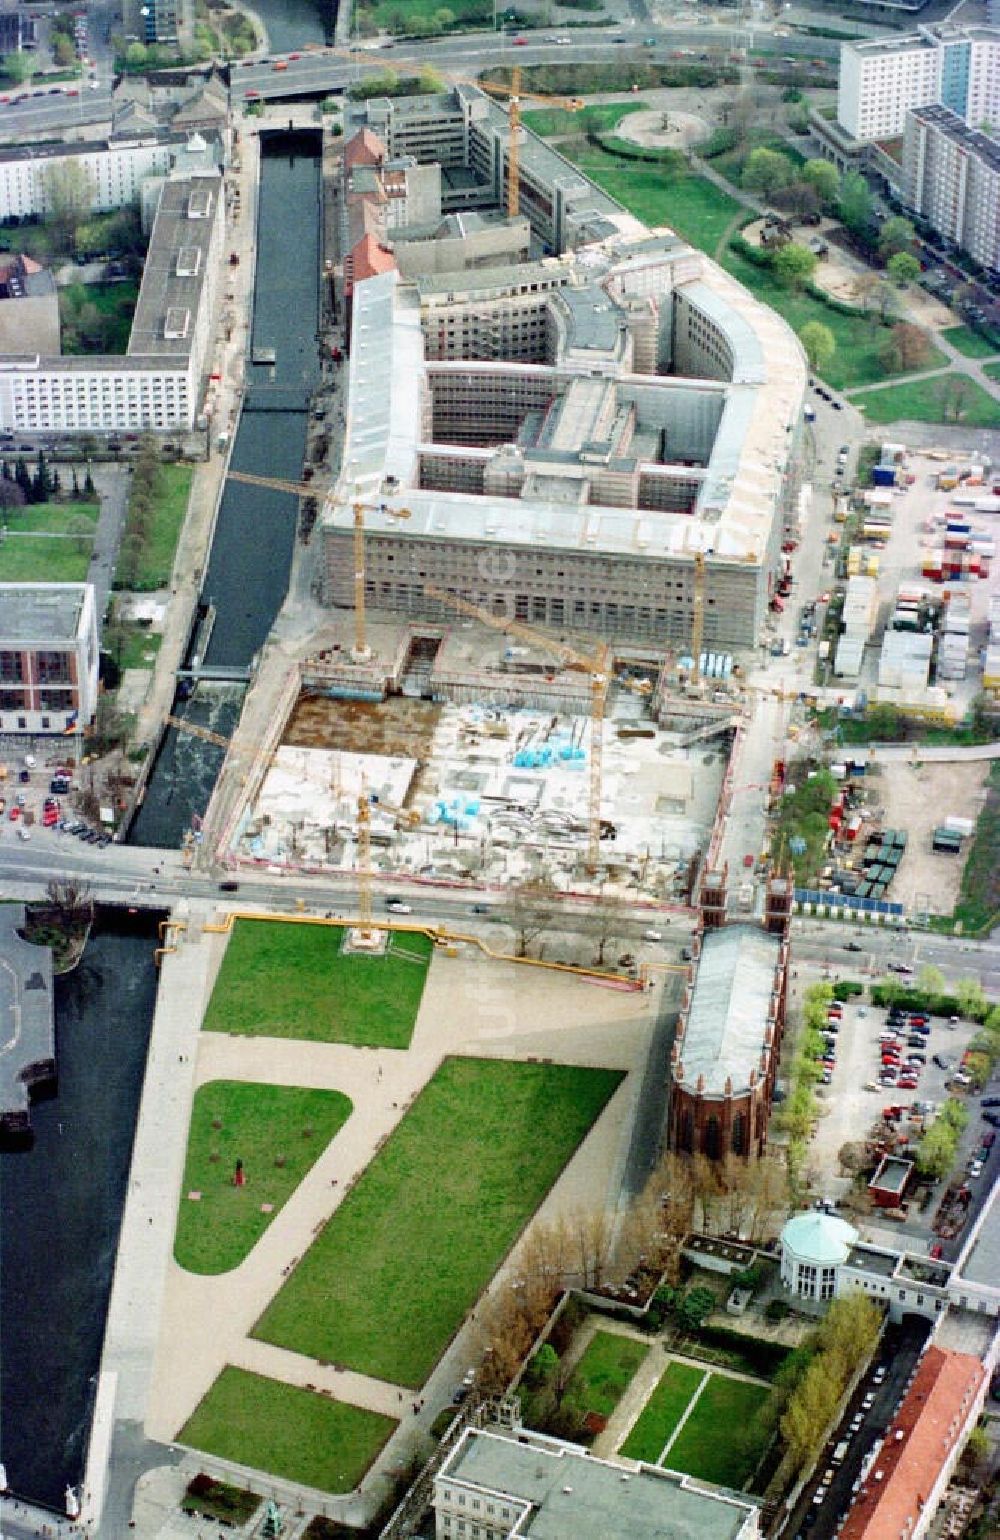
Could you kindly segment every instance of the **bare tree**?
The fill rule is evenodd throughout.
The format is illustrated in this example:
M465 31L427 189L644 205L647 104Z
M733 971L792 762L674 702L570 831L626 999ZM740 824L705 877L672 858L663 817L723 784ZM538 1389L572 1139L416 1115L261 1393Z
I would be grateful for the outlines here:
M519 884L512 889L508 910L508 921L515 932L517 957L526 957L531 944L549 928L554 911L555 895L553 888L546 876L542 874Z
M604 967L606 949L614 934L621 931L625 899L622 893L604 885L591 913L596 937L595 966Z
M92 891L88 883L70 878L49 880L46 889L46 897L49 904L56 911L70 924L77 925L90 923L94 916L94 901Z

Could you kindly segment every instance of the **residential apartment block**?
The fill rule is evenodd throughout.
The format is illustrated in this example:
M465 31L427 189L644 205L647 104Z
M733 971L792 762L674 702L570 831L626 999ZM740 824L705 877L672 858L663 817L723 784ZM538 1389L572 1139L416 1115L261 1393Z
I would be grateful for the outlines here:
M514 1426L510 1432L469 1427L462 1434L434 1477L433 1498L436 1540L565 1540L604 1540L627 1535L630 1540L654 1540L668 1536L716 1540L752 1540L760 1534L758 1505L741 1494L707 1487L677 1473L654 1466L595 1458L582 1447Z
M87 725L93 716L98 694L98 627L93 586L88 583L0 583L0 733L61 734Z
M158 134L138 139L9 147L0 156L0 220L48 215L53 207L53 194L65 178L82 176L86 185L89 212L106 212L137 203L143 183L151 176L166 176L172 164L172 154L184 140L172 143Z
M967 127L957 114L942 106L928 106L907 114L903 156L903 195L908 206L983 267L1000 272L1000 140Z
M1000 28L942 26L921 27L912 35L847 42L841 46L837 122L850 138L863 142L897 138L903 132L907 111L937 103L953 111L969 126L1000 125Z
M120 357L86 356L0 355L0 429L16 433L175 430L193 427L203 384L224 235L224 195L221 175L205 175L167 179L160 194L126 355Z

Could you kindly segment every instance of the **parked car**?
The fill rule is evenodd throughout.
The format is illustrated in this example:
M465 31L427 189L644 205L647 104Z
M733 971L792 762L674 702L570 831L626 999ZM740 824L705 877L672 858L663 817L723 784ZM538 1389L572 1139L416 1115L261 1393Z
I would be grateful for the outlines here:
M981 1099L980 1105L984 1108L1000 1107L1000 1096L991 1095Z
M861 944L855 941L850 941L845 944L844 949L849 952L856 953L860 953L864 950Z

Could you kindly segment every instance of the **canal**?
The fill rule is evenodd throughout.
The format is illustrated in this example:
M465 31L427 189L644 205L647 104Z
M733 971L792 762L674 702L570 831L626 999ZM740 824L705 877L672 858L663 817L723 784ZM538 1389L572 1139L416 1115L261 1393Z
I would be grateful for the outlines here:
M79 1486L85 1464L92 1409L156 990L155 917L101 909L83 960L75 972L55 982L56 1034L59 1086L57 1097L33 1106L34 1147L28 1152L0 1154L0 1446L12 1494L64 1511L65 1485Z
M274 363L248 367L248 388L232 454L231 468L298 481L303 468L309 399L320 380L319 334L321 149L319 132L262 135L252 352L258 356L273 351ZM297 502L288 495L228 481L224 491L201 597L215 606L216 619L204 661L211 666L247 668L263 645L285 597L295 539ZM203 816L224 756L223 748L171 728L165 735L141 807L128 837L132 844L177 848L193 817ZM228 738L238 721L244 691L239 684L200 683L193 697L178 709L193 722Z
M269 0L256 0L255 10L262 18L267 29L269 48L272 53L282 52L312 43L332 42L337 14L336 0Z

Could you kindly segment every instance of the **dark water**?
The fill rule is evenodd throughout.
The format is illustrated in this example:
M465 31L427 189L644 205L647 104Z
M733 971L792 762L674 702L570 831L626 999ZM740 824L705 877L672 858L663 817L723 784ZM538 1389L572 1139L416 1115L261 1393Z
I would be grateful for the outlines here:
M275 364L249 369L248 392L232 453L232 468L292 480L300 480L305 449L308 400L320 377L318 341L320 268L320 140L318 134L276 134L263 137L252 348L275 350ZM205 659L206 664L246 667L263 645L285 597L295 538L298 500L283 493L229 482L224 492L202 594L216 606L216 620ZM194 814L204 815L225 751L173 728L166 733L142 806L129 834L130 844L177 848ZM243 692L237 686L204 685L176 712L227 737L237 722Z
M295 48L311 42L322 44L332 40L337 14L337 0L255 0L254 8L266 25L270 50L275 53Z
M145 1058L155 999L155 920L103 909L80 968L56 985L56 1009L59 1092L55 1099L33 1107L34 1147L29 1153L0 1155L0 1452L13 1493L63 1510L65 1486L78 1484L82 1476Z

